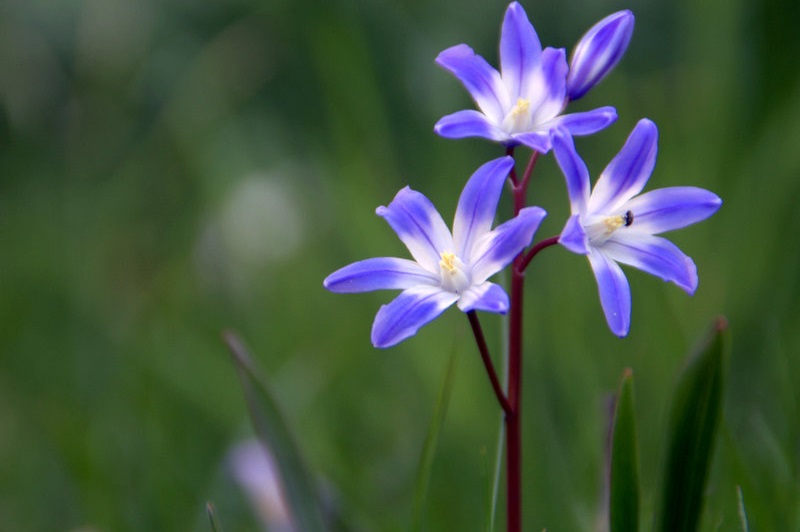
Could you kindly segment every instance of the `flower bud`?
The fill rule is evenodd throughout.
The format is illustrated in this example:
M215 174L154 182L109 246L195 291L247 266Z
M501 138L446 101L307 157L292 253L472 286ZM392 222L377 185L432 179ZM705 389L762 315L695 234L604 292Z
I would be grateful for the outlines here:
M589 29L576 46L571 58L567 84L567 92L569 99L576 100L580 98L607 75L619 61L627 48L632 34L634 23L634 17L631 11L624 10L609 15Z

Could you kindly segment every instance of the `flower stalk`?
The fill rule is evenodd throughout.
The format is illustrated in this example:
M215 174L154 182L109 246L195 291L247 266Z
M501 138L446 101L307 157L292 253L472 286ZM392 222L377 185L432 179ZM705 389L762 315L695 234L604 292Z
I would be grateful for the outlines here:
M512 262L510 293L508 358L509 375L507 396L510 408L505 414L506 438L506 488L507 510L507 531L512 532L519 532L521 528L521 510L522 504L521 481L522 457L520 416L522 380L522 328L523 320L525 255L521 252ZM512 167L509 178L512 184L514 211L514 217L525 207L527 190L539 153L534 150L520 180ZM513 146L507 149L507 155L513 156Z

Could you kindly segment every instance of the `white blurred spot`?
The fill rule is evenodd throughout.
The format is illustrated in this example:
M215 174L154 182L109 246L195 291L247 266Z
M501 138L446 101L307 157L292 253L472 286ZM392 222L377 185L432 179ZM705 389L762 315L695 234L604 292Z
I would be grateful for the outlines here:
M284 497L282 488L272 455L262 446L258 440L248 440L233 447L229 454L229 461L234 478L243 489L254 510L265 527L269 530L277 530L283 532L295 531Z
M232 259L245 265L258 266L288 258L298 249L302 239L302 221L298 212L298 206L288 188L279 181L260 175L253 175L240 182L227 198L220 213L220 225L222 236Z
M288 178L284 179L282 173L270 174L257 173L247 176L238 182L223 199L217 211L211 214L203 225L197 238L194 254L197 271L202 281L210 287L245 296L251 292L252 283L265 278L265 269L290 259L299 249L303 241L306 223L302 216L300 204L290 186Z

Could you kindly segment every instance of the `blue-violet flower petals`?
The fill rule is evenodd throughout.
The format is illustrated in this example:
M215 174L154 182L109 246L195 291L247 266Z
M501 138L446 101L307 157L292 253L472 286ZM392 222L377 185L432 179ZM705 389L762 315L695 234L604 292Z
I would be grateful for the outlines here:
M638 230L653 234L658 234L669 231L679 229L706 219L719 209L721 202L720 198L714 194L702 188L682 186L658 189L644 193L634 198L627 203L626 207L636 214L635 222Z
M363 260L339 269L324 280L324 288L336 293L355 293L386 289L405 289L421 285L428 285L435 286L439 284L438 277L418 264L417 262L406 259L387 257L380 257Z
M605 106L589 111L572 113L560 116L556 120L560 126L564 127L570 132L572 136L585 136L593 134L606 128L617 120L617 113L615 107Z
M330 274L322 284L332 292L360 292L382 289L400 289L404 291L391 302L381 307L374 320L371 339L376 347L389 347L411 336L455 302L463 312L478 310L499 313L507 313L509 305L508 297L502 287L486 280L508 265L531 241L545 213L538 207L523 208L516 217L491 230L498 203L505 182L514 164L514 158L507 156L484 163L469 179L459 199L451 235L438 212L425 196L407 187L401 190L387 207L378 207L377 214L385 218L409 250L416 261L386 257L368 259L348 265Z
M521 144L543 153L551 149L550 135L557 127L564 127L574 135L592 134L606 127L616 119L616 113L610 113L605 109L582 113L572 118L562 114L567 103L567 79L569 68L564 49L542 48L540 41L523 8L518 2L512 2L507 8L501 31L500 46L500 73L468 46L463 44L446 49L437 56L436 62L460 80L479 108L479 113L458 112L445 116L436 123L433 130L441 136L448 138L481 137L511 147Z
M616 65L624 54L630 41L634 26L634 15L628 10L624 10L609 15L590 28L577 44L571 58L569 75L567 81L567 95L572 100L576 100L584 96L586 92L601 81Z
M485 138L492 141L501 142L507 140L508 136L502 129L490 122L484 114L474 110L462 110L443 117L437 122L434 129L436 133L443 137L455 139L470 137L478 137Z
M477 169L465 186L459 199L453 224L453 238L455 246L454 252L460 257L470 257L476 241L491 230L500 197L507 177L514 164L513 158L503 157L487 162Z
M519 3L513 2L509 6L505 14L502 26L499 52L502 77L511 95L521 95L530 84L530 77L538 70L541 60L542 49L540 41L524 10Z
M597 180L587 208L592 212L617 210L624 203L641 191L652 173L656 161L658 132L655 124L651 120L643 119L638 122L621 150L612 160Z
M698 282L697 271L694 262L672 243L664 238L637 231L624 238L611 236L604 244L603 251L610 258L620 263L629 265L658 277L665 281L674 283L690 295L694 295Z
M487 281L471 288L462 294L458 304L459 309L465 312L477 310L503 314L507 312L509 308L509 300L508 296L501 286Z
M580 221L580 215L571 215L567 222L559 237L559 243L570 251L577 254L588 254L590 251L588 236Z
M415 334L420 328L434 319L460 298L456 293L444 291L436 287L420 286L405 290L388 304L381 306L375 318L371 334L371 341L376 348L385 348L390 347Z
M381 206L376 209L376 213L386 219L417 262L423 267L430 271L437 271L441 252L452 247L452 238L446 225L432 203L422 194L405 186L395 197L388 207Z
M450 72L460 80L482 112L493 122L498 122L502 120L505 114L505 110L511 105L509 93L498 71L488 64L485 59L478 55L468 45L460 44L449 48L441 52L436 59L436 63Z
M719 197L706 190L694 187L673 187L655 190L636 196L644 187L654 168L657 152L657 128L651 121L644 119L637 124L623 147L602 173L591 193L588 172L567 130L556 131L553 135L554 154L565 178L569 193L571 214L559 238L559 243L572 252L587 255L596 278L602 306L609 326L616 335L623 336L628 333L630 321L630 289L618 262L631 266L675 284L691 295L696 291L698 280L695 263L670 241L655 235L701 221L715 213L722 203Z
M628 334L630 326L631 304L631 297L630 286L624 273L618 264L605 254L595 249L591 249L588 258L596 280L602 307L607 323L613 334L623 338Z
M477 243L473 249L472 275L475 282L481 282L498 272L513 260L520 251L530 243L541 222L547 214L541 207L526 207L521 210L516 217L503 223L487 234Z

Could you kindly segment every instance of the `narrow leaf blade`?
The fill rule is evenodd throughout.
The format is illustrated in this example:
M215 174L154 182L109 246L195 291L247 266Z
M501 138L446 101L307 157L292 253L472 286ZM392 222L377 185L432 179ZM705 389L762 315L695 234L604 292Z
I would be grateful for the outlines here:
M224 338L233 358L256 433L260 441L272 454L280 474L285 499L297 530L314 532L325 530L318 494L310 478L297 446L265 380L260 376L252 360L240 339L234 333L226 332Z
M617 399L612 431L610 475L609 514L609 532L637 532L639 527L639 502L640 498L639 475L639 456L634 403L632 370L628 369L624 372Z
M718 318L711 332L692 356L677 385L671 413L669 440L658 529L667 532L678 530L689 532L696 530L699 524L703 505L703 496L707 479L719 420L721 416L724 382L724 364L727 345L727 321L723 318Z
M433 463L439 435L445 419L448 405L452 392L457 363L457 353L454 349L449 358L435 404L434 411L424 445L417 474L415 494L414 512L411 530L421 530L423 513L432 471Z

